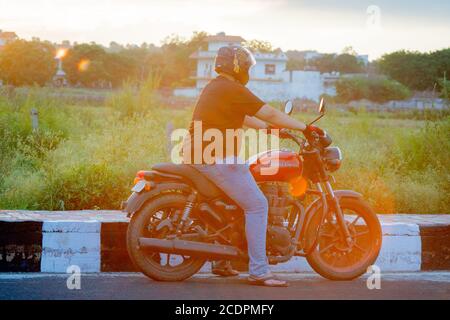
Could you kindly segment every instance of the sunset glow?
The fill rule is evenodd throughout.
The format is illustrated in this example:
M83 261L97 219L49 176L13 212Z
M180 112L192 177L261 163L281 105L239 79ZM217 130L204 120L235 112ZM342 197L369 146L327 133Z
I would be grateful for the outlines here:
M387 52L403 49L426 51L440 49L449 45L450 33L450 21L446 15L450 10L450 2L403 0L393 2L385 0L374 1L357 1L353 0L342 2L329 1L253 0L240 1L234 0L219 3L211 0L183 1L179 0L152 1L134 0L99 1L75 0L60 1L44 0L17 0L13 2L4 0L0 0L0 29L13 30L21 37L29 39L35 37L52 41L67 40L81 42L96 42L107 45L112 41L123 43L153 43L157 45L167 36L173 34L189 37L193 31L205 31L212 34L223 31L228 34L239 35L247 39L259 39L268 41L284 50L296 49L301 50L313 49L325 52L340 52L345 46L353 46L357 52L369 54L371 60ZM410 40L414 33L414 41Z

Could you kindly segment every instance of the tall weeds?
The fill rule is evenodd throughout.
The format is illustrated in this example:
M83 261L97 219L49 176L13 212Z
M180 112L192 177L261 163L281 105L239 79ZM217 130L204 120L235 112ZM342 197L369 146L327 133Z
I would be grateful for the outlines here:
M128 195L136 171L150 168L152 164L167 160L166 125L171 120L176 128L188 126L191 110L165 110L159 103L153 89L158 79L150 79L144 84L137 86L129 84L122 90L114 93L104 107L87 107L68 105L38 89L30 89L27 95L0 95L0 209L116 209ZM449 181L450 117L441 117L433 121L406 119L393 119L386 116L362 111L355 114L331 110L318 124L329 132L337 146L342 149L344 157L342 168L335 175L337 188L353 189L363 194L378 212L431 213L450 213L449 193L450 189ZM33 131L31 126L30 108L36 108L39 113L39 131ZM305 121L312 119L314 114L298 113L297 117Z
M150 74L144 82L140 83L129 81L125 82L120 90L110 95L106 102L106 106L110 107L118 113L122 119L138 116L145 116L159 106L159 101L157 96L154 91L159 87L161 78L158 74Z

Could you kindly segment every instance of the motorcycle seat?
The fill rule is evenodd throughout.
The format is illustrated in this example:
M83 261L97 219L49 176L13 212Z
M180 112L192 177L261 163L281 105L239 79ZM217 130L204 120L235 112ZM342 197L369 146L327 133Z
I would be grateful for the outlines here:
M163 163L156 164L152 166L152 170L158 171L164 173L170 174L182 177L186 179L198 192L207 198L212 199L219 197L223 193L216 185L197 170L191 166L186 164L175 164L169 162Z

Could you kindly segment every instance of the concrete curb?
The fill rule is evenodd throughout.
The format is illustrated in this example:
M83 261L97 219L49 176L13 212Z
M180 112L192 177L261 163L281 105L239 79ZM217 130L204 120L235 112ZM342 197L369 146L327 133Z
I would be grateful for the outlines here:
M59 212L25 211L0 211L0 272L31 272L64 273L70 265L78 265L82 272L123 272L136 271L129 259L126 249L125 238L128 221L124 214L118 211L81 211ZM450 215L380 215L383 232L383 246L376 263L384 272L412 272L424 270L450 270ZM278 272L312 272L305 258L295 257L288 262L272 266L272 270ZM210 268L208 264L202 268L202 272L209 272Z

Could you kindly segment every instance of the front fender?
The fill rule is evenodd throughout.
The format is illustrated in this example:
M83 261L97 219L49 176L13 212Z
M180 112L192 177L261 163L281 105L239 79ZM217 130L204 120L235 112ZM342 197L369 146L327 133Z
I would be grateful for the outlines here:
M151 199L165 193L190 193L192 189L189 185L182 183L169 182L158 184L153 188L149 191L144 191L139 193L133 192L127 200L124 205L123 211L127 212L127 216L130 217L135 213L140 210L144 203L145 203Z
M362 198L362 194L359 193L352 190L336 190L335 189L334 194L339 200L342 198ZM321 208L322 204L322 199L320 198L314 201L310 204L306 210L306 221L309 222L308 217L314 215L315 212Z
M362 194L359 193L352 190L335 190L334 192L335 196L339 199L344 198L362 198Z
M302 228L301 239L303 239L304 235L311 220L313 216L321 212L322 208L322 198L319 198L314 201L310 204L306 210L306 214L304 227ZM334 194L338 199L339 200L343 198L362 198L362 194L359 193L352 190L336 190L335 189Z

